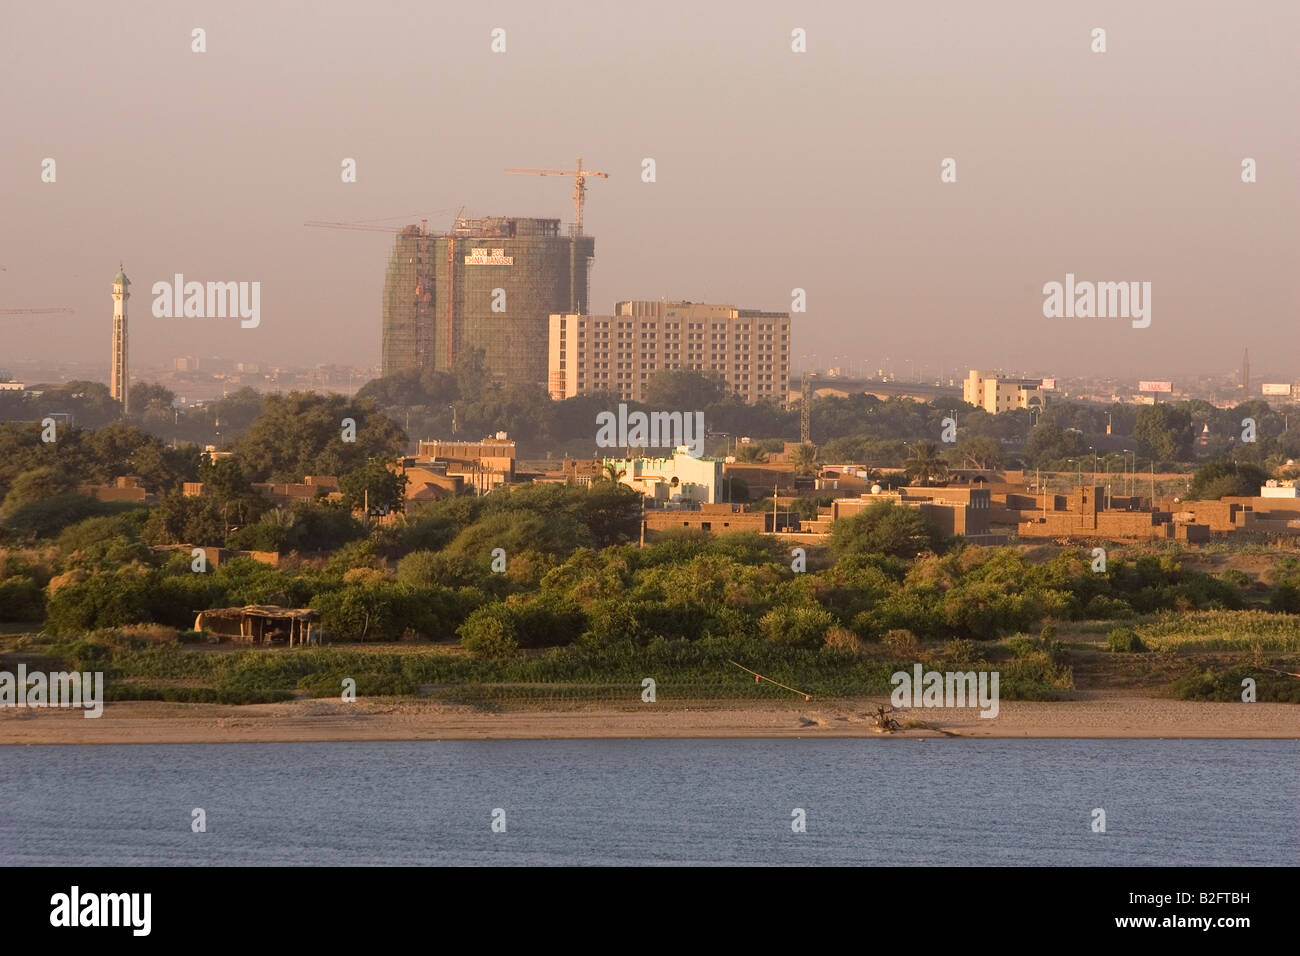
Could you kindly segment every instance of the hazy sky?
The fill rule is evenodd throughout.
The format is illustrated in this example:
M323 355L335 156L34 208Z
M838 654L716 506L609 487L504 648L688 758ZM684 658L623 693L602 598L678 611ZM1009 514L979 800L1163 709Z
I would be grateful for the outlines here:
M585 221L596 242L591 308L605 313L616 299L668 297L788 310L793 287L807 290L808 314L794 316L792 355L860 364L1004 368L1053 375L1106 372L1152 379L1236 368L1248 345L1255 378L1300 378L1297 265L1300 258L1299 3L1275 2L702 3L422 2L7 2L0 17L0 308L68 306L77 314L0 318L0 368L17 358L101 359L108 379L112 279L121 258L132 281L132 363L196 354L275 364L377 363L387 235L303 227L306 220L450 223L454 213L572 218L571 180L503 175L504 166L570 167L576 157L612 176L590 185ZM150 285L179 271L189 279L262 282L261 326L244 330L235 319L154 319ZM1122 319L1044 319L1042 286L1070 272L1082 280L1152 282L1152 325L1141 330ZM358 182L340 182L342 158L357 159ZM1242 158L1256 159L1258 183L1241 183ZM939 182L944 157L957 160L957 183ZM206 29L207 53L191 53L192 28ZM1092 28L1105 28L1107 53L1090 52ZM490 52L492 28L506 29L506 53ZM807 53L791 52L793 28L807 30ZM43 158L56 159L57 182L40 182ZM642 158L655 158L657 182L641 182Z

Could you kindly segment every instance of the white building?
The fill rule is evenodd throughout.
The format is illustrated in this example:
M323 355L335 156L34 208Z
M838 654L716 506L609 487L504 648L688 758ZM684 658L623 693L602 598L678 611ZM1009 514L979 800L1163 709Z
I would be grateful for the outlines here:
M990 414L996 414L1018 408L1041 410L1047 401L1042 379L1026 379L1005 377L998 373L972 369L963 383L963 401L982 408Z
M703 503L713 504L720 502L719 493L723 480L723 460L716 458L698 458L691 456L685 446L679 446L671 458L604 459L603 466L612 466L620 475L619 482L627 485L662 506L681 505L692 506Z
M1260 496L1264 498L1286 498L1291 499L1300 498L1300 486L1296 485L1294 481L1280 481L1271 479L1260 489Z

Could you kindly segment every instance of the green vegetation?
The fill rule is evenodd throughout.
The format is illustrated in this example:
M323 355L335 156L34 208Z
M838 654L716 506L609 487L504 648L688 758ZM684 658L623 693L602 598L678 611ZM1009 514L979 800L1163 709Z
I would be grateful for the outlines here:
M1261 671L1258 667L1239 665L1226 669L1192 667L1169 687L1170 694L1178 699L1235 703L1241 702L1245 679L1255 680L1256 702L1300 703L1300 679Z
M1107 645L1109 650L1113 652L1138 653L1146 652L1150 649L1145 645L1132 628L1123 627L1112 629L1107 636Z
M0 645L0 650L105 666L116 696L236 702L336 693L342 677L353 677L362 693L455 693L479 701L557 692L556 686L621 687L654 672L664 693L769 697L772 687L747 681L729 659L819 696L886 692L891 671L919 661L1000 668L1005 696L1048 699L1070 693L1082 654L1134 669L1195 655L1293 655L1300 652L1300 561L1273 548L1267 568L1216 567L1168 545L1113 553L1104 574L1092 572L1085 553L1049 545L983 549L947 539L916 510L879 503L834 524L828 547L809 547L807 573L791 571L789 545L770 536L675 534L638 547L640 498L609 472L588 487L537 484L433 502L417 515L403 516L404 481L384 464L404 451L408 436L393 423L400 408L423 433L449 430L451 414L475 435L502 427L558 442L586 435L608 395L551 402L526 385L495 390L472 355L454 371L372 381L355 400L301 393L263 397L241 392L218 403L212 415L233 454L211 460L192 445L169 446L139 425L165 425L166 390L144 391L139 418L90 430L68 426L48 445L31 423L0 423L0 622L42 632ZM933 484L950 468L1079 462L1104 432L1107 414L1150 462L1188 460L1197 423L1255 415L1262 435L1258 448L1221 447L1191 482L1205 495L1248 491L1293 448L1274 411L1257 402L1226 412L1193 403L1107 410L1062 404L1044 410L1036 426L1017 411L994 416L947 399L926 404L861 396L815 399L814 439L789 453L796 470L812 474L818 462L869 459L874 466L904 467L906 480ZM798 409L744 405L706 376L675 372L655 379L649 394L661 408L703 408L713 430L767 437L737 446L739 457L759 461L798 431ZM188 630L200 609L254 603L316 608L331 647L215 652ZM252 487L258 481L299 481L307 474L338 476L344 502L307 501L278 509ZM196 573L189 549L197 545L281 553L280 568L238 558ZM98 502L77 489L129 474L141 476L149 503ZM1198 669L1179 693L1216 693L1223 661L1190 660ZM952 410L962 441L948 450L916 437L934 433ZM353 511L365 501L373 512L399 511L383 523ZM67 394L94 415L95 390ZM820 500L805 496L792 509L813 517ZM346 641L403 646L379 652L343 646ZM345 417L356 422L355 443L340 436ZM1132 467L1111 457L1099 457L1097 468ZM186 482L202 482L202 494L182 494Z
M1220 611L1162 616L1154 623L1138 628L1138 633L1144 643L1157 650L1168 649L1181 653L1215 651L1247 651L1258 648L1265 651L1300 652L1300 619L1293 615L1253 611Z

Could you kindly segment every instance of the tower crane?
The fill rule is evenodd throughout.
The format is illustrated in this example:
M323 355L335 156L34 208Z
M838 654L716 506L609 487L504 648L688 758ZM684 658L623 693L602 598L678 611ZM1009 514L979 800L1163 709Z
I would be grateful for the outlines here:
M592 170L584 170L582 166L582 158L578 157L576 164L577 168L573 170L543 169L535 168L508 168L503 171L509 174L518 174L548 176L572 176L576 180L573 196L576 218L575 224L578 236L583 235L583 215L586 187L586 179L590 177L609 179L608 173Z

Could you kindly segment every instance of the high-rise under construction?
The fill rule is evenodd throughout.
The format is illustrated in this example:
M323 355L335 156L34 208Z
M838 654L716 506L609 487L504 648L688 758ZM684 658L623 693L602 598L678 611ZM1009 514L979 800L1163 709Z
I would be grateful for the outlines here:
M382 375L414 369L452 370L459 357L473 350L483 350L487 370L498 380L546 385L550 314L588 312L588 277L594 253L594 238L577 234L560 236L560 220L493 217L480 219L458 218L451 233L435 234L413 225L398 234L389 262L383 298Z

